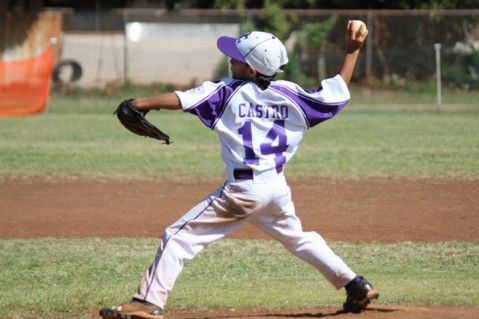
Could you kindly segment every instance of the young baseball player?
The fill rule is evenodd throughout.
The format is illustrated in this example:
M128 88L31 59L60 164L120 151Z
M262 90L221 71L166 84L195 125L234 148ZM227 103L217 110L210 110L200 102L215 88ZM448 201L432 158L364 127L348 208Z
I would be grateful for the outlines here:
M284 177L285 164L294 156L298 146L308 129L333 117L347 104L350 98L348 87L361 47L367 36L367 30L364 22L351 20L347 24L345 57L337 76L322 81L318 89L305 90L295 83L273 79L288 62L287 52L280 40L271 34L257 31L247 33L237 39L224 36L217 40L218 49L230 58L232 77L215 82L207 82L187 91L180 91L144 98L135 99L131 104L139 110L179 109L197 116L206 126L218 134L225 168L226 182L165 230L157 255L139 283L138 290L130 302L110 308L100 309L100 315L104 318L162 318L167 299L186 260L190 260L211 243L226 236L246 223L251 224L281 243L288 251L315 267L336 289L345 288L347 297L342 310L346 312L361 312L371 300L379 296L378 291L364 278L356 274L328 246L323 238L316 232L304 232L292 201L290 189Z

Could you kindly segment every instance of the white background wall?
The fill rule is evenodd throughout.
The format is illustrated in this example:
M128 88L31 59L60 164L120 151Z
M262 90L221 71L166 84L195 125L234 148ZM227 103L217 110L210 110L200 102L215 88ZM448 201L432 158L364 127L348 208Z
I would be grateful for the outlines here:
M239 24L214 23L209 24L173 23L140 23L135 22L126 24L126 33L64 33L62 37L62 47L61 60L75 60L81 65L83 73L81 79L75 83L80 86L100 86L108 82L125 80L125 75L131 82L143 84L165 82L180 84L190 84L193 78L195 82L211 80L217 66L224 57L216 46L216 39L222 35L238 36L239 30Z

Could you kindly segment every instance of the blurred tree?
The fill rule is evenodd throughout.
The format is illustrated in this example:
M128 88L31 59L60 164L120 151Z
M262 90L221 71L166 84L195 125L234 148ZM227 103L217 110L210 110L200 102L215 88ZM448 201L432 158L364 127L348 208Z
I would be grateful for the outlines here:
M32 8L53 7L69 7L77 9L92 9L99 6L105 9L112 8L120 8L141 4L141 2L151 5L161 5L171 10L180 8L219 9L251 9L266 8L267 0L144 0L140 1L132 0L84 0L80 1L76 0L0 0L0 8L28 10ZM353 1L337 0L276 0L275 4L284 9L479 9L479 0L357 0Z
M43 0L43 6L54 7L69 7L77 9L93 9L99 6L106 9L109 8L120 8L128 6L132 4L134 0L84 0L80 1L70 0ZM11 2L15 2L22 3L22 0L8 0Z
M215 0L214 3L214 8L219 9L234 9L241 10L246 8L244 0Z
M338 20L338 16L329 16L326 20L318 22L310 22L304 23L298 34L297 46L294 50L309 55L316 59L317 73L318 82L327 77L326 66L326 59L325 54L329 47L336 49L334 44L331 44L328 40L332 30L336 25Z
M212 8L217 9L256 9L264 7L264 0L197 0L197 4L199 8L212 9Z
M425 0L427 1L421 0L399 0L401 7L398 9L479 9L479 0Z
M479 8L479 0L358 0L354 1L334 0L277 0L276 3L284 9L475 9Z
M246 22L242 24L241 28L243 32L254 30L261 30L265 32L269 32L274 34L281 39L287 39L297 24L298 20L297 16L291 13L285 12L282 7L273 0L265 0L265 4L263 10L252 20L246 19Z
M326 20L321 22L305 23L302 28L299 39L300 48L304 50L317 52L321 52L327 49L328 43L327 39L331 31L335 26L338 20L337 16L329 16Z

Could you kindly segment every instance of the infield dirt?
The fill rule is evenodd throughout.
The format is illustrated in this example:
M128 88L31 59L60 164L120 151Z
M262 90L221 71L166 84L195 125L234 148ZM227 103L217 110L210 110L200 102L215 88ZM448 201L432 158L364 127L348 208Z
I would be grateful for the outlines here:
M297 212L302 221L304 229L317 231L328 240L360 242L393 242L406 241L427 242L450 241L477 241L479 237L479 180L421 179L358 179L352 180L315 178L311 179L289 179ZM0 221L0 237L23 238L48 237L127 237L131 236L160 237L165 227L177 219L210 192L222 184L222 180L125 180L22 178L8 178L0 181L1 206ZM194 318L304 318L318 317L351 318L412 319L479 318L479 307L401 307L373 305L368 311L360 314L347 314L337 313L337 309L317 308L296 310L270 309L175 310L166 312L165 319ZM253 228L246 225L228 238L255 239L270 239Z

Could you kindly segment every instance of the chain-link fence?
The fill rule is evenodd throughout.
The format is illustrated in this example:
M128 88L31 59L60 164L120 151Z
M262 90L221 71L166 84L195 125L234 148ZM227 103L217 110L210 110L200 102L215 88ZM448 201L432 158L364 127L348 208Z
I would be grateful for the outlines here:
M298 18L293 31L287 39L282 39L288 46L293 63L302 74L313 81L336 74L343 58L345 25L348 19L360 19L366 22L369 30L369 37L364 47L353 79L353 83L379 87L402 88L416 85L435 86L437 71L435 44L440 44L442 86L449 88L458 88L466 91L479 90L479 10L411 11L349 11L303 10L289 12ZM82 67L82 77L76 81L78 85L102 85L107 82L128 81L135 83L149 83L166 82L181 85L189 85L213 78L221 73L219 66L226 61L216 48L216 38L220 35L239 36L242 22L254 20L259 11L240 12L234 11L188 10L172 13L166 10L125 10L80 18L67 14L64 19L64 32L62 42L62 60L75 61ZM298 41L309 41L298 36L306 23L320 23L336 16L335 22L324 42L313 50L298 46ZM89 30L81 30L82 21L88 21Z
M363 50L356 74L356 80L367 81L379 80L391 85L404 85L404 81L413 82L425 82L433 80L436 75L435 44L441 44L442 68L443 83L447 85L467 89L479 89L478 73L479 69L479 11L378 11L371 11L364 13L359 13L356 17L367 22L369 33L368 42ZM350 16L346 15L341 15L329 38L333 48L341 47L342 27ZM335 65L339 64L341 57L336 56L334 51L330 53Z

